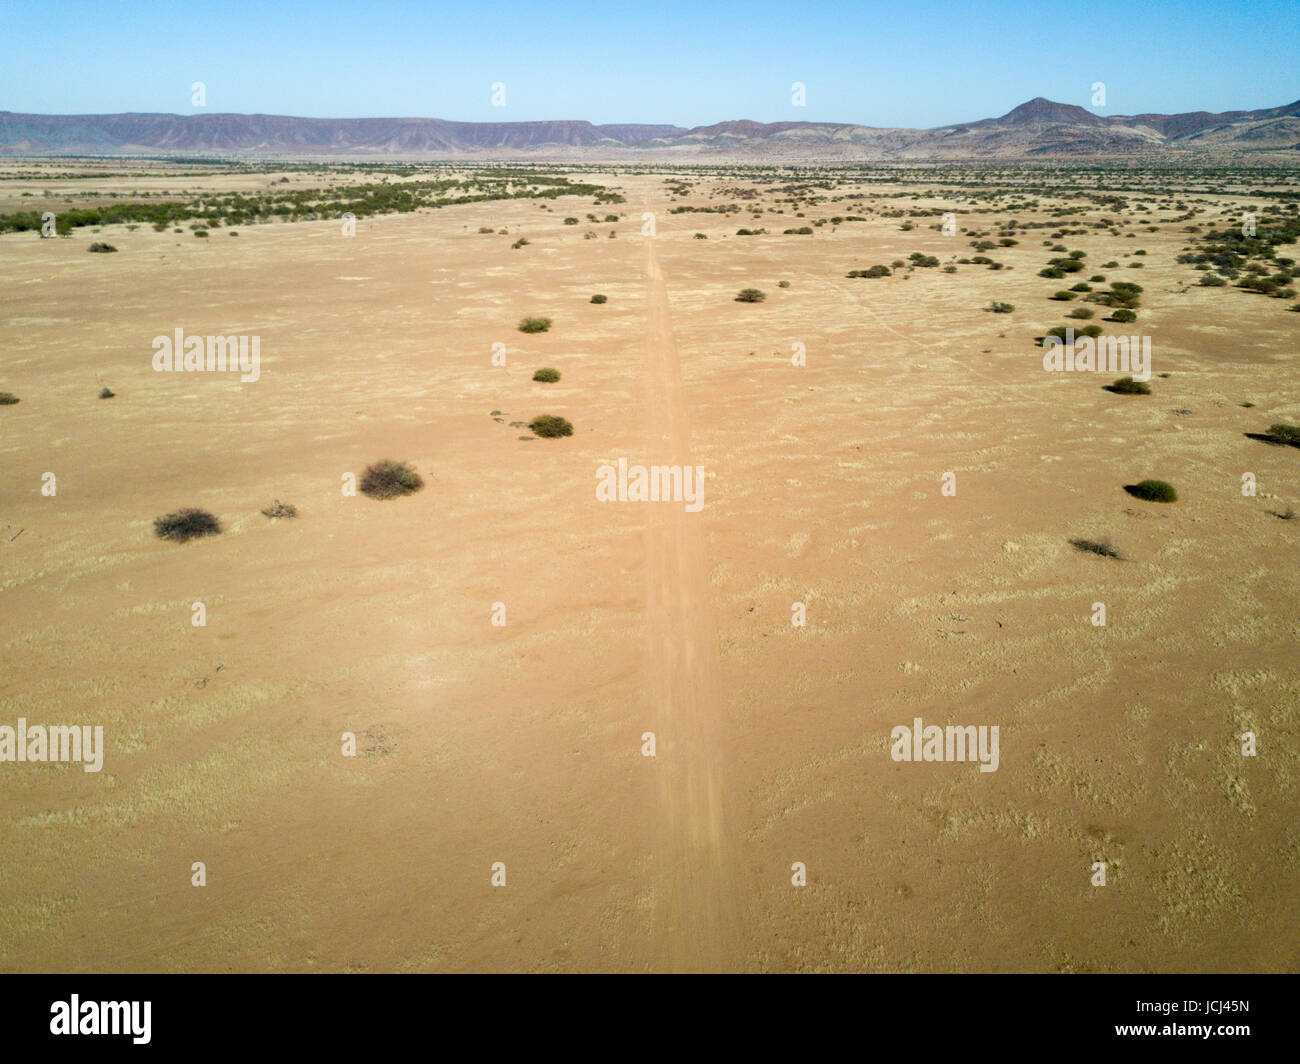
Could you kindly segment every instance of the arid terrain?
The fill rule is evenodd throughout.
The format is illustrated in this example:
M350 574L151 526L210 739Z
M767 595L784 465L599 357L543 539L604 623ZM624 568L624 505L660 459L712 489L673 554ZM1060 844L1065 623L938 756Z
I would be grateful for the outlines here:
M1206 283L1189 255L1251 213L1265 235L1297 220L1297 170L1104 165L785 168L729 166L376 167L7 159L0 166L0 217L141 202L196 204L184 219L0 231L0 389L21 401L0 407L0 722L104 725L105 765L0 763L0 971L521 971L1216 972L1300 970L1300 681L1299 450L1258 436L1300 419L1297 299ZM1103 391L1120 373L1045 372L1039 338L1084 307L1105 333L1151 337L1150 395ZM893 760L890 731L913 723L999 726L1000 766ZM598 501L597 468L619 461L704 467L704 503ZM185 334L260 337L260 376L153 370L154 337ZM349 185L396 187L451 175L469 201L387 213ZM386 501L344 492L347 477L384 458L412 463L424 489ZM222 533L176 544L154 535L153 519L186 506L216 514ZM206 223L213 202L305 191L276 221L228 206ZM1115 304L1087 300L1117 282L1141 285L1134 323L1110 323ZM1144 502L1124 490L1150 477L1175 485L1176 503ZM526 424L543 413L571 420L572 436L538 439ZM356 235L305 192L336 187ZM262 515L277 498L298 508L292 520ZM546 332L519 331L524 316L550 317ZM1064 280L1039 275L1069 255Z

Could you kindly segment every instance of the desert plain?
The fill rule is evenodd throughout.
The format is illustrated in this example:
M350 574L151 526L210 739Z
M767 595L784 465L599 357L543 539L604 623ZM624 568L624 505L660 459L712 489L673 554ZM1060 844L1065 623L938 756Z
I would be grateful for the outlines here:
M1300 968L1300 452L1256 437L1300 420L1295 300L1206 284L1183 256L1211 229L1296 218L1294 171L1159 167L539 167L609 193L480 200L356 217L352 236L335 216L212 226L79 226L43 240L36 231L0 233L0 721L104 726L104 764L0 764L0 971L1293 972ZM119 162L4 163L0 209L61 212L115 195L182 201L357 180L327 168ZM1045 372L1038 337L1094 305L1104 330L1151 337L1148 395L1103 390L1118 374ZM151 341L178 328L191 335L257 335L261 374L155 372ZM705 469L703 504L599 501L597 470L620 459ZM1000 728L995 772L971 763L896 762L891 729L925 723ZM425 482L409 497L379 500L344 492L348 476L385 457L411 463ZM1118 281L1141 286L1136 322L1105 324L1106 307L1052 295L1081 281L1097 292ZM184 506L211 510L223 531L182 544L154 536L153 519ZM1159 477L1177 488L1174 504L1134 499L1123 486ZM573 436L537 438L527 423L553 413L573 423ZM1081 250L1083 269L1057 281L1039 275L1051 259ZM277 499L295 505L293 519L260 511ZM1079 549L1072 540L1112 544L1118 557ZM540 333L518 329L525 316L552 320Z

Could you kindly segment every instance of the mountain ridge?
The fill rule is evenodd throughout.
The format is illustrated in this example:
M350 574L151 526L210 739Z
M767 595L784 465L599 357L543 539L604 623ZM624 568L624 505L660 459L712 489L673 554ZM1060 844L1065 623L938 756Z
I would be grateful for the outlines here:
M734 156L756 160L813 158L870 159L944 157L1026 158L1060 156L1300 150L1300 101L1278 107L1217 113L1201 111L1172 114L1098 115L1079 106L1036 97L997 117L927 129L877 127L851 123L736 119L689 128L668 124L638 123L595 124L582 120L510 122L466 122L435 118L310 118L284 115L221 113L185 115L145 112L92 115L41 115L0 111L0 156L193 154L357 156L361 157L460 156L547 158L700 157Z

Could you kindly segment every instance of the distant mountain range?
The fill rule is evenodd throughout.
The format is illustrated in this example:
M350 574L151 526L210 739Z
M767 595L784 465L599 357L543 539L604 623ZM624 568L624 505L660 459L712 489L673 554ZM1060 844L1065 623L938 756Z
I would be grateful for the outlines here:
M748 161L988 159L1262 152L1300 153L1300 101L1280 107L1249 111L1099 116L1083 108L1038 97L1002 116L929 130L881 128L840 123L731 121L693 128L639 124L596 125L583 121L477 123L418 118L318 119L268 115L194 114L35 115L0 112L0 155L169 155L340 156L377 158L478 156L482 158L583 159L734 159Z

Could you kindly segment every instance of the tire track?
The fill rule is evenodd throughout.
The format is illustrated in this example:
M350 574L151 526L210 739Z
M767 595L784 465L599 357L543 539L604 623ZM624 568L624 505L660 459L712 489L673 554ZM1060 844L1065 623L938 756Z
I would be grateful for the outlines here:
M725 704L717 674L718 639L709 599L709 575L701 513L686 513L683 502L647 503L646 545L647 687L657 728L658 807L655 854L657 919L649 966L657 971L728 971L740 966L740 897L735 885L733 851L725 828L721 725ZM657 258L656 237L644 237L647 298L645 369L644 464L695 465L679 358L672 330L665 279Z

